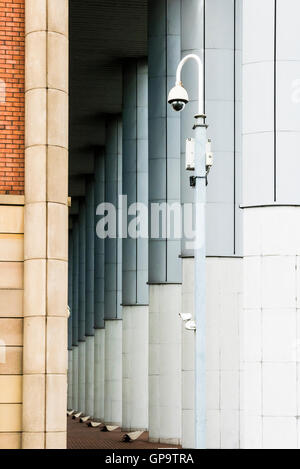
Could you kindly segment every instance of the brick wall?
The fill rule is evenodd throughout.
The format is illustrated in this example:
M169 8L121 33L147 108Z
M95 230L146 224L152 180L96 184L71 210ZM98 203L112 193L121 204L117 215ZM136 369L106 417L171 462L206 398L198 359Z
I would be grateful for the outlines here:
M12 0L8 1L0 0L0 194L24 194L24 116L25 112L24 101L24 55L25 0Z

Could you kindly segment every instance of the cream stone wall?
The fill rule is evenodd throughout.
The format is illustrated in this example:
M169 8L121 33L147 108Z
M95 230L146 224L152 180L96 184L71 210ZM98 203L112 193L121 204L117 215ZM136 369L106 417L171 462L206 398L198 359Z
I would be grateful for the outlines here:
M68 41L68 0L26 0L25 25L25 173L24 310L23 410L22 445L23 449L57 449L66 447L67 368L67 283L68 239Z
M22 361L23 339L23 271L24 249L24 198L16 196L0 196L0 449L21 449L22 415Z

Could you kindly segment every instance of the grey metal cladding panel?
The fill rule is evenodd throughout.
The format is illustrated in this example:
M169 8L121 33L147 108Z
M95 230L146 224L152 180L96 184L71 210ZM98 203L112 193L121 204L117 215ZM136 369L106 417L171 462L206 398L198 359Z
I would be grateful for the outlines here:
M149 192L149 197L150 201L165 199L166 197L166 159L156 159L149 161L149 179L150 183Z
M149 79L149 119L158 118L166 118L166 112L167 102L166 104L167 97L166 80L165 76L157 76Z
M105 263L108 264L112 264L117 262L117 240L114 238L106 238L105 241Z
M137 195L137 201L144 204L148 207L148 192L149 194L148 187L148 174L147 172L143 173L139 172L138 175Z
M234 0L210 0L206 2L206 30L208 33L206 39L206 47L213 49L219 48L224 49L233 49L234 47L233 35L234 27Z
M137 106L140 107L147 107L148 105L148 67L146 63L141 69L140 63L140 61L138 67L137 88ZM143 69L143 73L139 73L142 71Z
M131 139L131 140L124 139L123 142L123 177L128 173L135 173L136 169L136 167L137 161L136 163L137 155L137 143L135 139Z
M135 139L137 136L137 117L136 108L132 109L131 108L127 108L124 112L123 119L123 128L124 132L123 139L126 140L131 139Z
M156 118L154 119L149 119L149 160L160 159L158 158L164 159L166 156L166 118ZM150 166L150 161L149 164Z
M155 240L151 239L149 242L149 282L166 282L166 259L167 251L166 253L167 245L166 240Z
M180 158L180 119L178 116L174 117L174 115L172 117L168 117L167 120L167 131L168 135L167 144L167 151L168 159L175 159L179 160Z
M149 300L149 287L147 283L148 281L148 269L144 271L138 271L137 282L137 292L138 290L137 299L137 303L140 304L148 304Z
M148 137L148 109L145 107L141 107L137 109L137 138L140 139L147 139Z
M181 50L191 50L195 49L195 44L201 50L203 43L203 30L201 26L203 22L203 0L182 0L181 5L181 20L182 42Z
M181 57L181 39L180 35L176 35L178 36L168 36L166 41L167 47L167 76L173 79L173 86L174 86L177 67Z
M178 201L179 204L180 202L180 159L168 159L167 162L167 174L168 178L167 189L167 200L173 200Z
M243 173L243 205L257 205L262 203L269 204L273 204L274 184L274 174L273 170L274 164L274 137L273 132L244 135Z
M234 204L234 158L232 152L214 152L214 164L208 178L209 183L207 187L207 198L208 202L217 203L230 203Z
M171 239L167 241L167 281L172 283L173 282L180 282L182 274L182 265L180 257L181 249L181 240L176 239L172 240Z
M150 80L157 77L162 77L166 76L167 72L166 53L166 40L164 35L159 37L150 37L148 45L148 71Z
M137 279L136 272L134 271L123 271L122 290L122 303L126 305L131 305L136 303L137 297Z
M216 50L207 50L206 53L205 63L207 80L206 81L206 100L234 101L234 50L222 50L218 49Z
M207 249L207 255L220 256L229 256L233 255L234 237L234 210L232 204L219 204L208 203L206 215L207 219L206 241Z
M207 101L206 104L207 123L209 124L208 133L208 138L211 138L213 142L213 150L216 152L234 152L234 103L230 101Z
M136 269L137 257L137 244L135 239L130 238L126 238L124 239L123 240L123 271L135 271Z
M148 270L148 239L142 238L138 238L137 241L137 255L138 253L137 260L137 270L140 271L144 270Z
M105 291L105 319L115 319L117 316L116 308L117 300L117 295L116 291Z
M139 172L143 172L148 173L148 166L149 168L148 161L148 140L138 140L137 143L137 159L138 157L137 164L137 171Z
M167 0L167 34L168 36L173 35L178 35L180 34L181 26L180 20L181 16L181 0Z
M106 263L105 268L105 291L116 291L117 287L117 271L116 264L110 264Z
M70 350L72 347L72 341L73 343L72 336L73 328L72 324L73 314L73 235L69 230L69 234L68 257L69 260L68 265L68 305L70 309L70 315L68 321L68 349Z

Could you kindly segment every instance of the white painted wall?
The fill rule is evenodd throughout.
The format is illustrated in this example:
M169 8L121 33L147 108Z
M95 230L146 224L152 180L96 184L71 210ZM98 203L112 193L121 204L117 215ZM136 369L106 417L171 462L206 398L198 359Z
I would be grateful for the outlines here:
M181 442L181 321L179 317L179 313L181 308L181 285L175 285L166 284L162 285L150 285L149 324L149 435L150 441L164 443L177 444Z
M105 320L105 385L104 418L106 424L122 425L122 320Z
M123 395L122 404L123 408L122 419L122 426L125 431L145 430L148 429L148 378L149 346L149 306L123 306L123 348L122 352L123 366L123 384L122 389Z

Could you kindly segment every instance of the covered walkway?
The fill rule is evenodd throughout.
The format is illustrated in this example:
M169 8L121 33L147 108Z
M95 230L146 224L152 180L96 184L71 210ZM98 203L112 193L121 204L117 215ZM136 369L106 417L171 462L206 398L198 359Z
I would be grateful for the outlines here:
M149 443L148 439L149 433L145 432L139 439L133 442L123 442L122 440L125 433L118 430L111 432L104 432L99 430L99 428L91 428L84 424L79 423L78 419L74 420L70 417L68 417L68 433L67 448L72 450L73 449L122 449L126 450L137 449L148 449L171 448L180 448L176 446Z

